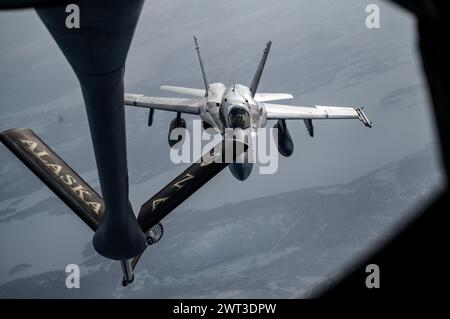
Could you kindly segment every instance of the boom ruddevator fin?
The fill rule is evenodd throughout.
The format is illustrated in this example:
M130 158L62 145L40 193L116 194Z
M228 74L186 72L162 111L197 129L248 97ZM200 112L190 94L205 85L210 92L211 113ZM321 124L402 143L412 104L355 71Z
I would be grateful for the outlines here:
M144 232L146 232L153 227L185 200L199 189L223 169L231 163L249 147L242 142L230 139L224 139L207 153L198 161L193 164L164 187L155 195L142 205L137 218ZM232 148L235 150L228 161L224 157ZM215 160L220 157L219 161Z
M102 199L98 193L86 182L45 143L30 129L15 128L4 131L0 133L0 141L13 153L40 179L73 211L94 231L98 228L104 209L104 204Z
M222 170L226 167L245 151L249 147L245 144L236 140L228 140L224 139L209 151L202 156L202 158L193 164L164 187L155 195L142 205L137 218L139 223L146 234L152 229L157 228L161 220L171 212L184 201L198 190ZM141 256L134 257L131 264L134 269ZM230 158L225 154L230 154L231 147L234 148ZM215 160L220 157L219 161Z

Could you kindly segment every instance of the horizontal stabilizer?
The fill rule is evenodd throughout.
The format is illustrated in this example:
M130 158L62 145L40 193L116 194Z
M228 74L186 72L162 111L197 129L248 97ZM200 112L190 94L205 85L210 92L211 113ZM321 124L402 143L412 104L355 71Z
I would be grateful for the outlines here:
M0 141L13 153L39 178L70 208L94 231L97 229L102 215L104 211L104 206L103 201L96 191L92 188L66 163L30 129L10 129L0 133Z
M256 93L254 97L255 101L258 102L262 102L273 101L289 99L293 99L293 97L291 94L283 93Z
M182 87L172 86L168 86L164 85L159 88L162 90L168 91L176 93L188 95L198 97L204 97L205 95L205 89L199 89Z

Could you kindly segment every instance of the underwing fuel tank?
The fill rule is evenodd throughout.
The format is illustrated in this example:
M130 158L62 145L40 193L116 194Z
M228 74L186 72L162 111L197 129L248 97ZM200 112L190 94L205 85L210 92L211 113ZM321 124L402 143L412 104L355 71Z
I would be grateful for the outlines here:
M274 128L278 130L278 136L277 145L279 153L285 157L288 157L292 155L294 150L294 145L290 134L286 124L285 120L278 120L276 124L275 123Z

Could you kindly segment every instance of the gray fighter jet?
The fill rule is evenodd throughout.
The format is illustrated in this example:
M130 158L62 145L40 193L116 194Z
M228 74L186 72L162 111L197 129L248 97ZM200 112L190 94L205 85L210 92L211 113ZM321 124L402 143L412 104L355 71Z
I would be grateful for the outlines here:
M371 127L371 123L361 108L328 106L321 106L309 107L267 103L266 102L293 98L292 94L280 93L256 93L271 45L270 41L268 42L254 77L249 87L239 84L228 86L222 83L208 83L205 68L200 53L197 38L194 37L195 43L204 83L206 89L200 89L171 86L160 86L162 90L193 96L196 98L179 98L151 97L140 94L125 94L124 103L128 105L149 108L150 112L148 123L150 127L153 121L154 109L176 112L178 116L170 123L169 134L169 143L171 147L181 140L180 136L176 141L170 138L170 132L176 128L186 128L186 122L181 117L181 113L200 115L204 128L212 127L224 134L225 128L250 130L251 134L256 134L257 130L265 126L268 120L278 120L274 127L278 129L278 137L277 144L279 153L287 158L293 153L294 145L286 124L285 120L290 119L303 120L310 136L314 137L313 119L359 119L366 127ZM237 159L235 163L229 165L230 171L239 180L246 180L251 173L253 164L243 159ZM242 154L243 158L248 154Z

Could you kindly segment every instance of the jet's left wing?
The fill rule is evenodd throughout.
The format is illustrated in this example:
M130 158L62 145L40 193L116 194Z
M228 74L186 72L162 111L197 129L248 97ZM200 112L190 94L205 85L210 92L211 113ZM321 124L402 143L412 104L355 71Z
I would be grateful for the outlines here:
M301 119L305 120L322 119L359 119L366 126L371 128L372 124L361 108L327 106L321 106L309 107L285 105L280 104L262 103L267 113L267 119L276 119L280 120L287 119Z
M158 109L168 111L185 113L194 114L199 114L199 103L200 99L196 98L175 98L157 97L153 97L145 96L141 94L130 94L126 93L124 97L124 104L126 105L142 107L153 109Z

